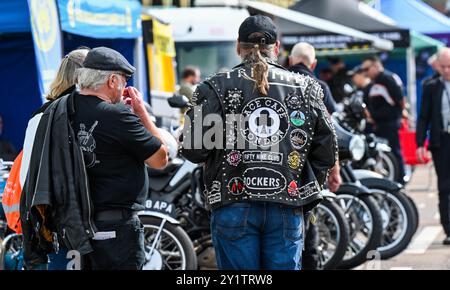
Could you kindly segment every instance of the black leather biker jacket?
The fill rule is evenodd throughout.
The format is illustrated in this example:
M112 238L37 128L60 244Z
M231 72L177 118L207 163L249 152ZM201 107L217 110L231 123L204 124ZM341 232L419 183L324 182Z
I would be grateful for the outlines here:
M252 201L275 202L297 207L307 206L306 210L316 205L321 199L320 192L330 170L337 160L337 145L335 133L324 106L322 88L315 80L308 76L292 73L274 63L269 63L269 89L267 97L255 89L251 65L243 63L228 72L217 74L200 83L193 95L192 106L186 114L181 153L187 159L195 163L204 163L205 193L208 207L213 209L233 202ZM212 144L207 144L206 140L213 140Z

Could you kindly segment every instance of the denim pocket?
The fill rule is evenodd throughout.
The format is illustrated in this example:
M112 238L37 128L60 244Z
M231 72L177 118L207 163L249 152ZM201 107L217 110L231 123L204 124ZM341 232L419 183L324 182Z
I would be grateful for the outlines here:
M283 235L285 239L290 240L295 242L300 240L302 238L303 214L301 209L297 208L292 208L284 206L280 206L283 218Z
M235 240L243 237L246 231L247 225L248 216L250 209L250 204L246 203L235 203L224 207L214 210L212 214L212 230L219 236L225 239L230 240Z

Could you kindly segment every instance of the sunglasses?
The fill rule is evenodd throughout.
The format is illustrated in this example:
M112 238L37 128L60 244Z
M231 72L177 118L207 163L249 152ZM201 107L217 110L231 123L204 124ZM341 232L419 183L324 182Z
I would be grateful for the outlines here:
M117 74L123 76L126 80L127 83L131 78L131 75L127 75L122 73L117 73Z

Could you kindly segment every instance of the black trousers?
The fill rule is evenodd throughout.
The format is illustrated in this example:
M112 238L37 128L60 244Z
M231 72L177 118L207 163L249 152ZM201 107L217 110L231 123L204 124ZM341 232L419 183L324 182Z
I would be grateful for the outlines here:
M441 133L441 144L439 148L432 151L432 155L435 168L437 176L439 196L439 207L441 223L447 236L450 236L450 134L445 133Z
M318 251L319 241L319 234L317 225L313 224L310 219L312 212L306 212L304 218L304 223L306 228L305 230L304 245L304 249L302 255L302 270L314 270L318 269L319 263L319 255Z
M402 156L398 131L399 131L401 123L401 119L396 121L384 122L377 122L374 129L375 134L380 137L388 140L390 146L392 150L392 152L397 158L399 165L400 175L402 179L405 175L404 161Z
M115 238L100 240L92 240L93 252L89 254L86 260L85 269L98 270L138 270L142 269L145 260L144 239L144 229L140 221L139 217L136 215L124 220L110 221L96 221L95 224L100 232L115 232Z

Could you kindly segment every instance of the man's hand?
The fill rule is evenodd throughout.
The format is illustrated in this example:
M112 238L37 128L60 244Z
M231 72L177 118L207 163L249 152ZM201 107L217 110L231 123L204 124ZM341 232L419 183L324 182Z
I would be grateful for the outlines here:
M144 114L148 114L147 110L146 110L144 101L142 97L142 94L135 88L130 86L130 87L125 88L123 98L126 104L131 106L133 111L136 115L140 117Z
M332 192L336 192L339 188L342 182L342 180L340 174L340 168L339 164L336 164L331 170L328 179L328 186L330 191Z
M409 115L408 110L404 109L402 111L402 118L408 120L409 119Z
M373 124L375 123L371 116L371 115L368 109L366 108L364 108L364 112L366 119L368 123Z
M425 162L425 159L429 159L429 154L427 150L423 147L419 147L416 151L416 154L420 162Z

